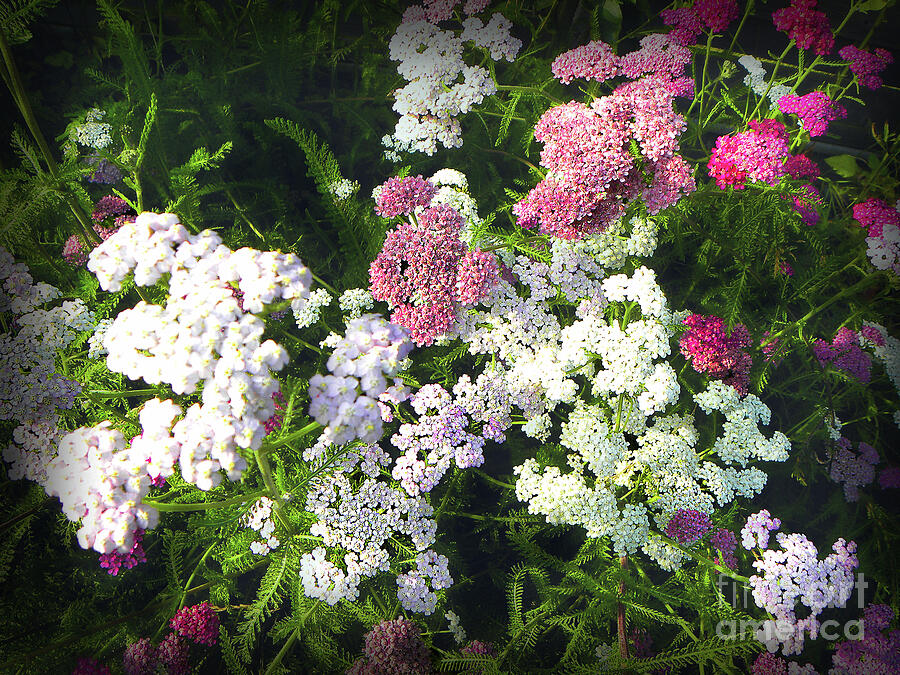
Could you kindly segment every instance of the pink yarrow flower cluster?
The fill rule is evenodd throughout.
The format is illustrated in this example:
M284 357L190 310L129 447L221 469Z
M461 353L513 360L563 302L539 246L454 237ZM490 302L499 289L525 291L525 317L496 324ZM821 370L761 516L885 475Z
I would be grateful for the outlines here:
M849 45L842 48L838 53L841 58L849 62L850 69L857 77L859 84L873 90L882 87L882 78L878 74L894 60L890 52L881 48L876 48L872 54L853 45Z
M357 661L346 671L346 675L425 675L431 672L430 652L421 637L419 627L410 620L401 617L394 620L380 622L365 637L364 658Z
M399 178L393 177L387 180L380 188L376 201L375 210L378 215L388 218L412 213L416 207L428 206L437 191L437 187L419 175L414 177Z
M791 94L783 96L778 99L778 106L783 114L795 114L800 118L801 126L809 133L810 137L820 136L826 133L829 122L838 119L843 119L847 117L847 110L841 105L830 99L824 92L815 91L803 96L798 96Z
M439 336L449 332L454 328L458 307L472 305L485 298L498 281L499 273L495 255L477 250L470 250L459 236L464 222L460 213L447 204L436 204L421 211L415 221L403 223L388 233L382 250L369 267L370 289L375 299L387 302L392 310L391 321L408 329L416 345L429 345Z
M852 207L853 218L868 230L868 236L874 238L881 237L885 225L900 226L900 212L888 205L882 199L871 198Z
M866 607L863 613L863 628L862 635L856 639L848 639L838 644L833 657L833 668L828 672L834 675L889 675L900 672L900 630L888 630L895 615L892 608L885 604L874 604Z
M828 363L832 363L836 369L847 373L863 383L868 383L870 379L871 356L860 348L858 332L843 326L838 331L830 344L824 340L818 338L813 344L812 349L819 362L823 367Z
M130 551L123 553L115 549L108 553L101 554L99 560L100 567L108 570L108 574L116 576L121 568L130 569L141 563L146 562L146 557L142 544L143 534L143 530L136 530L133 535L133 543Z
M219 620L217 612L205 601L199 604L180 609L170 621L170 627L181 636L189 639L198 644L210 646L216 644L219 633Z
M746 395L752 358L744 349L751 345L748 329L742 324L736 324L728 334L723 320L713 315L708 316L693 314L683 319L683 324L689 326L689 330L680 337L679 344L681 354L690 361L695 371L706 374L734 387L741 396Z
M681 45L687 46L695 43L698 35L703 31L704 26L714 33L723 32L733 20L739 16L739 8L736 0L696 0L692 6L682 8L665 10L660 14L664 23L675 28L668 34Z
M827 15L820 11L815 10L817 0L791 0L790 7L778 9L772 14L773 22L777 30L787 33L788 37L796 42L798 48L806 50L811 49L818 55L825 55L831 52L834 45L834 38Z
M673 96L690 94L692 85L682 76L684 67L690 60L690 52L667 36L657 34L644 37L638 51L619 57L604 43L596 41L560 55L552 66L555 76L565 83L577 77L601 81L621 75L632 79L618 86L611 95L596 99L589 105L574 101L548 109L535 126L535 138L544 143L540 164L550 171L513 209L520 227L535 228L561 238L574 239L603 230L622 216L630 203L639 197L643 198L651 215L659 212L696 188L689 166L677 152L679 135L686 127L685 119L672 108ZM639 148L640 158L633 157L630 150L633 143ZM642 170L651 177L648 184L643 177Z
M730 186L738 190L743 189L748 179L774 186L785 174L784 161L790 155L784 125L772 119L750 122L751 129L747 131L719 137L713 149L707 166L710 176L715 179L718 187L723 190Z
M707 533L713 527L710 517L706 512L690 509L678 509L670 519L665 529L666 535L682 544L692 544Z

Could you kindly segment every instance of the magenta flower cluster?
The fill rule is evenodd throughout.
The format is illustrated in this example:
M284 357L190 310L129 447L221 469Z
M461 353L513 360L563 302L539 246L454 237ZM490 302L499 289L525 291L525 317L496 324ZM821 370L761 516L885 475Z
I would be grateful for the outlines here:
M753 358L745 350L751 343L748 329L742 324L736 324L727 334L724 322L721 318L713 315L692 314L684 319L682 323L690 328L682 335L679 341L680 352L691 364L695 371L706 374L734 387L741 396L748 392L749 373Z
M672 108L673 96L692 94L692 82L683 76L684 67L691 60L690 51L665 35L654 34L642 38L640 50L618 57L606 43L595 41L560 55L552 65L553 74L565 84L577 77L601 81L621 75L631 79L615 88L611 95L595 99L590 105L574 101L546 110L534 128L535 139L544 143L540 163L549 173L512 209L520 226L530 228L536 227L559 238L574 239L603 230L622 216L630 203L639 197L643 198L650 213L654 214L678 201L680 197L696 189L690 168L677 152L679 136L686 127L685 119ZM640 157L632 156L631 146L638 148Z
M709 514L702 511L690 509L678 509L672 516L666 526L665 531L666 535L682 544L690 544L695 542L705 535L713 526Z
M419 175L414 177L399 178L395 177L390 178L381 186L376 199L375 211L379 215L386 218L410 214L418 207L428 206L432 198L437 192L436 186Z
M850 69L857 77L859 84L873 90L882 86L882 79L879 74L888 65L893 62L893 56L886 49L876 48L872 54L853 45L849 45L842 48L838 53L841 58L849 62Z
M346 671L346 675L426 675L431 672L430 652L422 639L418 625L407 619L401 617L394 620L384 621L374 626L365 636L364 658L357 661Z
M99 558L100 567L108 570L108 574L116 576L121 568L130 569L141 563L147 562L142 544L143 530L139 529L134 532L132 548L127 552L122 553L115 549L108 553L101 554Z
M83 657L78 660L75 667L72 671L71 675L112 675L112 671L108 667L89 657Z
M832 100L824 92L814 91L803 96L798 96L790 94L778 98L778 106L783 114L796 114L799 118L803 129L807 131L811 137L824 135L830 122L836 119L843 119L847 117L847 110L841 105Z
M710 176L715 179L717 186L723 190L730 186L739 190L744 188L748 179L774 185L785 175L784 163L789 154L789 149L784 125L773 119L749 122L751 130L730 135L720 136L716 141L707 166Z
M416 221L401 223L396 229L389 231L382 249L369 268L370 288L374 299L386 301L393 311L391 321L408 329L416 345L430 345L435 338L452 330L456 322L456 314L460 305L472 305L486 297L498 280L499 272L494 254L469 249L460 238L463 217L448 204L439 204L421 210Z
M101 198L94 207L92 214L92 220L96 223L100 223L109 218L114 218L121 215L133 214L134 212L126 201L115 195L110 194Z
M199 604L188 607L182 607L170 621L170 627L183 637L187 638L196 643L210 646L216 644L219 633L219 622L218 615L208 602L205 601Z
M881 199L871 198L852 207L853 218L868 230L868 236L875 238L882 236L884 225L900 226L900 212L888 205Z
M815 9L817 0L791 0L790 6L775 11L772 15L773 22L777 30L787 33L788 37L796 42L798 48L806 50L811 49L818 55L826 55L832 51L834 44L834 38L827 15Z
M674 9L668 9L661 12L661 18L665 24L674 27L668 35L682 45L687 46L695 43L698 36L706 26L711 32L718 33L723 32L733 20L739 16L739 8L736 0L696 0L691 6Z
M875 465L881 461L876 449L868 443L862 442L858 443L858 453L852 450L850 440L842 436L837 442L830 469L830 476L835 482L842 483L846 501L855 503L859 498L859 488L873 482L875 478Z
M838 330L831 343L821 339L815 340L812 346L813 351L821 366L831 363L836 369L847 373L861 382L866 383L870 381L871 356L860 348L858 332L846 327L842 327Z

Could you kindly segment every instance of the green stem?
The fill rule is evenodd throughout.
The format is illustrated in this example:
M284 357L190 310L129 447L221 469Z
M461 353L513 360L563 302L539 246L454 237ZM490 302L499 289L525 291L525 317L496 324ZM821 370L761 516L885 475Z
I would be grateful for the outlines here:
M183 608L188 594L188 590L190 587L192 582L200 568L213 550L217 542L215 542L209 546L193 570L185 585L179 605L179 610Z
M323 426L317 422L311 422L302 428L272 443L263 443L262 447L257 451L257 455L261 454L265 455L269 454L278 448L283 447L294 441L299 439L315 430L323 428Z
M19 110L27 126L39 148L47 165L49 172L56 182L67 204L82 228L88 241L98 245L102 240L94 230L88 216L60 178L57 164L46 140L36 120L4 33L0 30L0 49L5 67L4 78Z
M766 98L775 81L779 68L783 60L791 48L795 45L795 41L792 38L777 59L765 91L760 97L754 109L747 118L748 120L754 118L762 103Z
M240 495L236 497L222 501L195 503L171 503L159 502L145 499L142 503L163 512L182 512L208 510L228 507L256 500L268 494L268 490L262 490L257 492Z
M487 481L505 489L515 490L515 486L511 484L498 480L494 478L485 472L481 470L476 468L474 470L476 474L480 476Z
M278 671L281 663L285 656L287 655L299 636L299 628L295 628L278 653L265 671L265 675L270 675Z

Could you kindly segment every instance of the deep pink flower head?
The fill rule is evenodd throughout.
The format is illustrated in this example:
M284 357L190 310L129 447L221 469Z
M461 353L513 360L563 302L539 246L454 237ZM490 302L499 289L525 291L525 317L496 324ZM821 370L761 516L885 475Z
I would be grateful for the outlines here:
M93 659L86 657L82 657L78 661L71 674L72 675L112 675L111 671L108 667Z
M881 48L876 48L873 54L851 45L842 48L838 53L842 59L850 62L849 68L857 77L859 84L873 90L882 86L882 79L879 74L886 66L893 62L893 57L890 52Z
M188 642L179 636L177 632L172 632L161 642L157 650L157 655L160 663L165 669L167 675L188 675L190 668L189 664L190 646Z
M741 396L746 395L752 357L743 350L751 344L749 333L743 324L736 324L728 335L723 320L718 316L692 314L683 320L684 325L689 326L689 330L682 335L679 341L680 352L691 364L695 371L706 374L734 387Z
M693 7L708 28L713 32L717 33L722 32L727 28L730 23L738 17L740 12L738 4L735 0L695 0Z
M698 540L711 529L712 523L709 515L701 511L690 509L678 509L672 516L666 526L665 531L666 535L682 544L690 544Z
M891 224L900 227L900 212L889 206L882 200L875 198L870 198L864 202L856 204L852 207L853 216L862 226L867 228L869 237L881 237L884 225Z
M170 621L170 625L178 634L199 644L212 645L216 644L219 633L219 619L217 614L207 601L202 603L180 609Z
M833 101L823 92L815 91L803 96L798 96L791 94L780 97L778 101L778 106L782 113L789 114L795 114L800 118L801 126L809 133L810 137L823 135L826 131L830 121L837 119L843 119L847 117L847 110L839 104Z
M108 570L108 574L116 576L121 568L130 569L141 563L147 562L142 544L143 530L139 529L134 532L134 538L132 548L126 553L121 553L114 549L111 553L101 554L99 558L100 567Z
M801 154L788 156L785 161L783 167L786 174L795 179L806 179L804 178L814 179L819 178L821 174L818 165L811 159L805 155Z
M707 166L710 176L715 179L718 187L725 190L730 185L735 189L743 189L748 179L774 185L785 175L784 161L789 154L788 144L783 133L784 126L775 120L751 121L751 127L749 131L719 137L713 149Z
M665 25L672 26L673 30L668 33L669 37L681 45L688 46L696 43L698 37L703 30L704 22L693 6L662 10L660 15Z
M737 559L734 552L737 548L737 539L734 533L729 530L722 528L718 528L709 538L710 545L717 550L719 554L714 561L731 569L736 569L737 565Z
M388 218L411 213L419 206L427 206L437 191L436 186L419 176L400 178L393 177L387 180L382 186L376 200L375 210L378 215Z
M796 42L799 49L812 49L817 55L824 55L830 53L834 45L834 38L827 16L822 12L815 10L816 0L791 0L790 6L775 11L772 16L774 24L777 30L787 33L788 37Z
M126 214L133 213L133 211L127 202L115 195L106 195L97 202L92 213L92 218L95 223L101 223L103 220Z
M859 346L857 333L846 327L841 327L838 331L830 344L821 339L817 339L812 346L815 355L822 366L830 362L839 370L846 372L865 384L870 381L871 356Z
M498 281L499 271L494 254L478 251L470 252L458 236L463 223L462 216L446 203L423 209L415 223L405 222L388 233L382 250L369 267L370 289L375 299L387 302L393 311L391 321L410 330L411 338L419 345L430 345L435 338L448 332L455 323L459 304L474 304L483 298Z

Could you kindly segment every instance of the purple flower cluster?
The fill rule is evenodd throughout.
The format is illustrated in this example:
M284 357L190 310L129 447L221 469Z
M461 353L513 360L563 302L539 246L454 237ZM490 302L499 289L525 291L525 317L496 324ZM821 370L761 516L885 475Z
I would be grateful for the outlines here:
M411 214L418 207L427 207L437 192L437 188L429 181L419 175L414 177L399 178L395 177L390 178L381 186L376 199L375 212L385 218Z
M142 544L143 530L139 529L134 532L132 548L127 552L123 553L115 549L108 553L101 554L99 558L100 567L108 570L108 574L116 576L121 568L130 569L141 563L147 562Z
M757 513L750 515L741 531L742 545L745 549L750 550L756 547L764 550L768 548L770 532L778 530L781 525L780 519L771 517L769 511L765 509Z
M838 119L843 119L847 117L847 110L841 105L833 101L824 92L814 91L803 96L798 96L791 94L783 96L778 99L778 106L783 114L795 114L799 117L802 127L813 137L822 135L826 132L829 122Z
M859 84L873 90L882 86L882 78L878 74L894 60L890 52L881 48L876 48L872 54L853 45L849 45L842 48L838 53L841 58L849 62L850 69L857 77Z
M718 316L692 314L684 319L682 323L690 328L682 335L679 341L680 352L691 364L695 371L706 374L734 387L741 396L746 395L752 357L744 350L751 345L748 329L742 324L736 324L728 334L723 320Z
M431 672L430 652L421 637L418 625L402 617L391 621L384 621L376 625L365 635L365 658L358 660L346 671L346 675L426 675Z
M697 37L705 27L715 33L723 32L733 20L739 16L739 8L736 0L696 0L692 6L682 8L665 10L660 14L664 23L675 28L668 34L684 47L695 43Z
M702 511L690 509L678 509L672 516L666 526L665 531L666 535L682 544L691 544L703 537L712 527L712 523L709 514Z
M172 631L160 644L157 649L156 655L159 663L166 671L167 675L187 675L190 671L189 659L190 651L190 644L176 633Z
M730 135L720 136L716 141L707 166L710 176L715 179L718 187L723 190L730 186L737 190L744 189L747 179L774 185L785 175L784 162L790 153L784 126L775 120L750 121L750 130Z
M109 218L114 218L118 216L134 213L131 207L126 201L115 195L110 194L103 197L96 203L92 212L92 220L96 223L100 223Z
M431 384L424 386L409 399L420 418L416 424L402 424L397 434L392 435L391 442L404 453L396 461L391 474L411 496L430 491L450 467L451 459L460 469L480 466L484 463L483 449L485 438L467 431L469 418L462 406L454 403L450 394L439 385ZM420 452L426 458L420 458Z
M751 675L817 675L817 672L811 664L806 664L804 667L794 662L790 662L769 652L763 652L757 656L751 667Z
M71 675L112 675L112 671L106 666L93 659L86 657L81 657L78 661L75 667L72 671Z
M97 154L89 156L84 161L93 167L93 171L87 178L88 182L99 184L104 184L111 185L122 181L123 175L119 169L105 158L100 158Z
M861 349L857 332L842 326L838 331L830 344L822 339L817 339L813 344L812 349L821 366L831 363L836 369L847 373L863 383L870 382L871 355Z
M858 455L851 450L851 442L846 437L841 437L837 442L836 450L833 456L830 471L831 479L843 485L846 501L855 503L859 498L858 488L872 483L875 478L875 466L880 460L877 450L873 446L861 441L858 446Z
M208 602L205 601L199 604L188 607L182 607L170 621L170 625L180 636L188 638L196 643L210 646L216 644L219 633L219 622L218 615Z
M896 630L887 631L894 616L894 611L889 605L877 604L865 607L863 619L863 635L861 639L847 640L838 644L833 659L833 668L828 672L833 675L888 675L900 672L900 631Z
M818 616L827 606L843 606L853 590L854 582L852 572L860 564L855 554L857 544L840 539L832 547L834 553L819 561L817 547L804 535L779 533L775 535L781 550L770 549L763 552L762 558L752 563L759 573L749 578L755 604L773 615L778 623L794 627L792 633L786 636L783 630L770 630L764 627L761 631L761 639L773 653L780 642L786 655L799 653L802 649L805 631L815 634L819 627ZM808 616L799 620L795 611L798 600L810 610Z
M126 675L155 675L159 661L158 651L149 638L143 638L129 645L125 650L123 656L123 667Z
M737 546L737 540L735 535L729 530L722 528L718 528L709 538L710 545L717 550L718 554L714 559L715 563L726 566L731 569L737 569L737 559L735 553Z
M791 0L790 6L777 10L772 14L773 22L777 30L787 33L788 37L796 42L798 48L806 50L811 48L817 55L824 55L830 53L834 45L834 38L827 15L820 11L814 10L818 0Z

